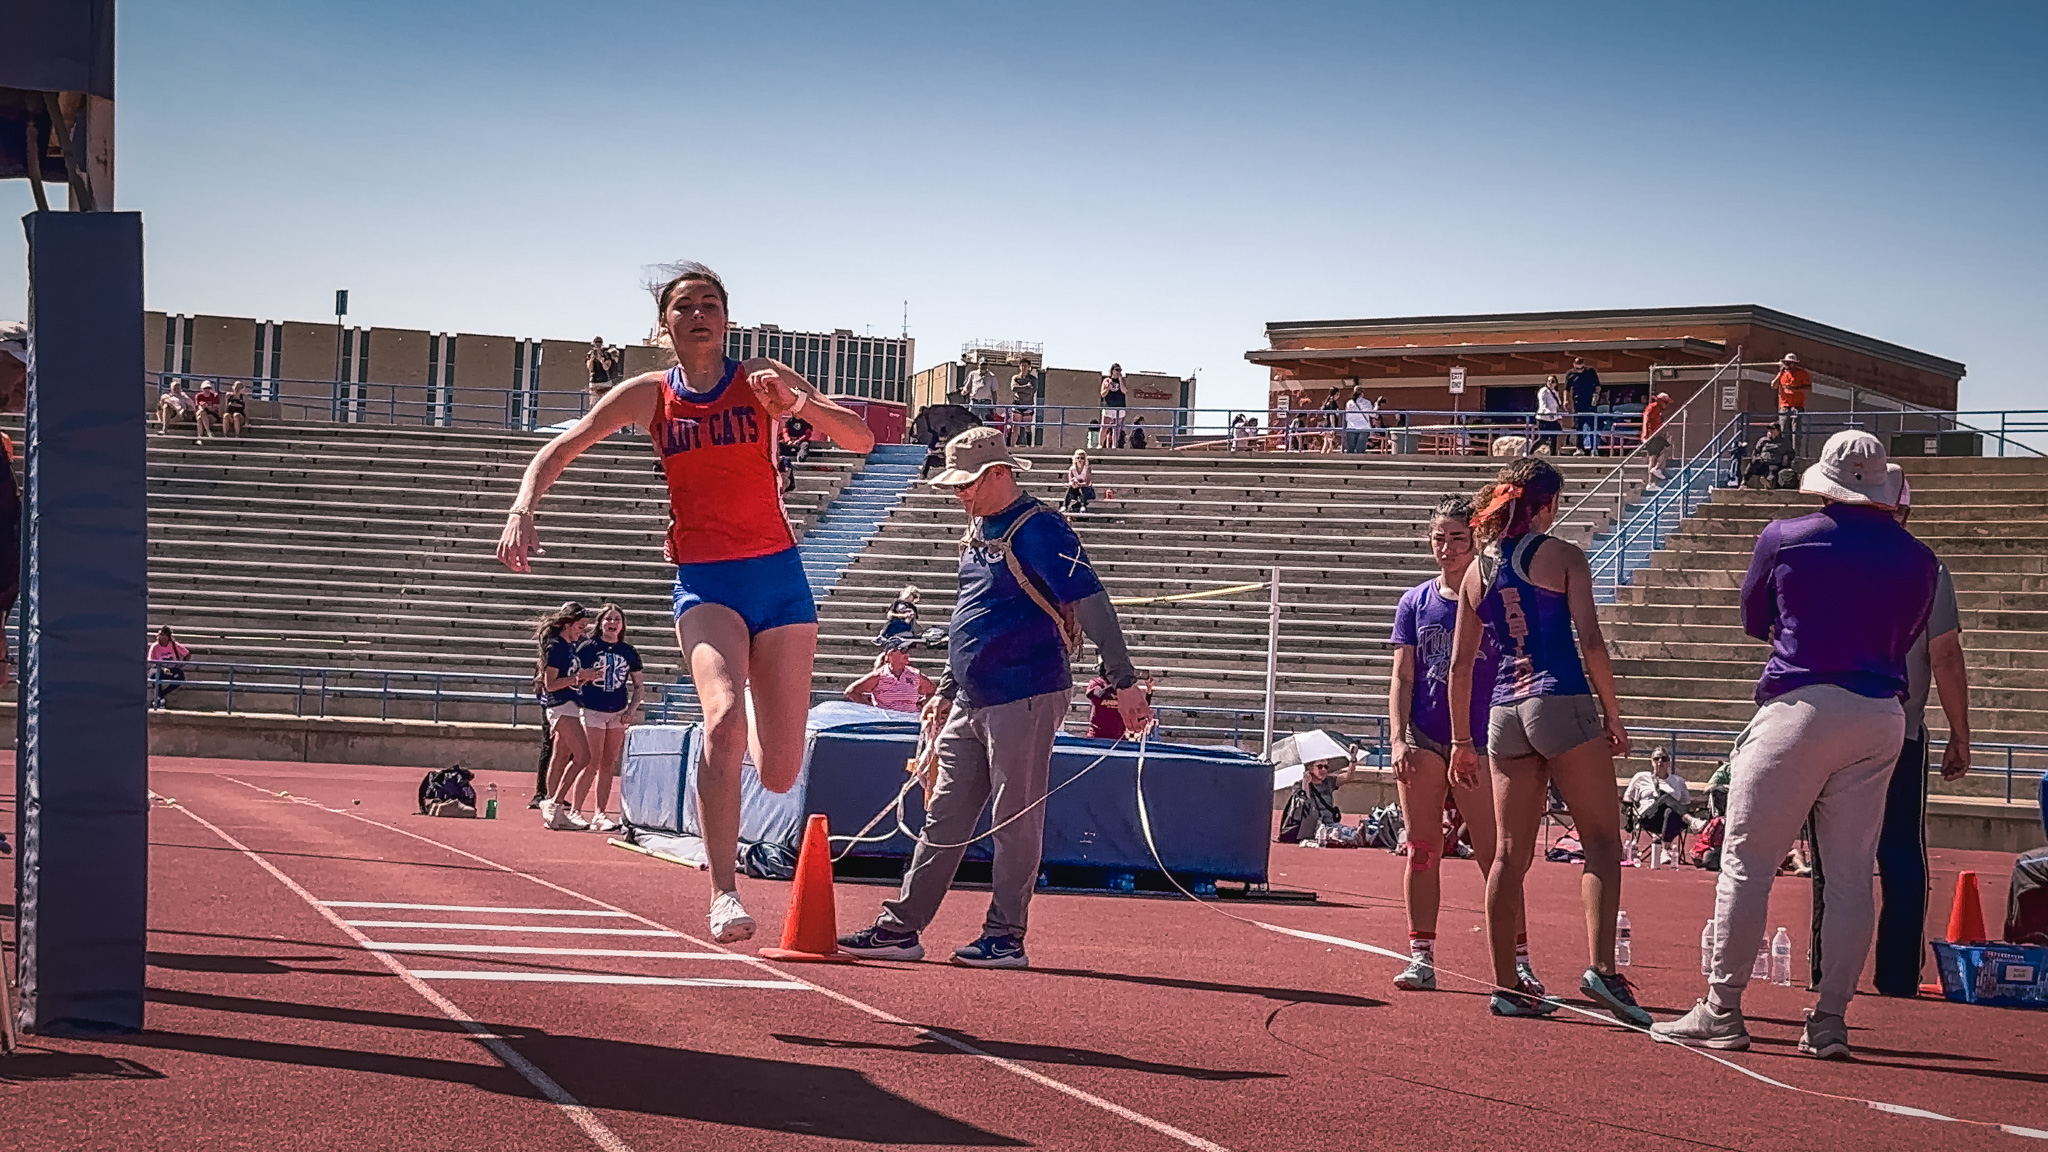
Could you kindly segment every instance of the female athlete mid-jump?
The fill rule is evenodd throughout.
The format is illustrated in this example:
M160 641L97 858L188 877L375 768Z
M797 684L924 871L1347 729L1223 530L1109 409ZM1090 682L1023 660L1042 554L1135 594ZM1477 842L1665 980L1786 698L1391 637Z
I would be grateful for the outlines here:
M543 447L529 464L497 549L498 559L514 572L526 572L538 544L533 508L572 459L622 427L646 427L667 479L672 515L666 550L678 568L672 596L678 640L703 710L707 748L698 771L699 814L714 890L708 917L712 934L722 944L749 939L756 927L737 896L735 876L742 758L750 749L764 787L780 793L792 787L801 767L818 628L815 606L780 499L775 438L783 417L798 413L843 448L864 454L875 439L858 415L834 403L790 367L769 359L729 360L725 355L728 297L720 277L699 263L683 263L656 291L658 317L678 360L675 368L639 375L611 389L571 428Z

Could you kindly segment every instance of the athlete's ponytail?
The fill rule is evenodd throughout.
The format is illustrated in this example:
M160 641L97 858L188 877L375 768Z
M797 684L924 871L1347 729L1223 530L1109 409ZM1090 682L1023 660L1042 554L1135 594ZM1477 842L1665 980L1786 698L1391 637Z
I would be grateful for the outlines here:
M1526 533L1535 518L1554 503L1562 487L1564 477L1552 464L1538 457L1521 457L1504 467L1493 482L1483 487L1473 500L1476 509L1470 522L1475 543L1483 545L1499 539L1515 537Z

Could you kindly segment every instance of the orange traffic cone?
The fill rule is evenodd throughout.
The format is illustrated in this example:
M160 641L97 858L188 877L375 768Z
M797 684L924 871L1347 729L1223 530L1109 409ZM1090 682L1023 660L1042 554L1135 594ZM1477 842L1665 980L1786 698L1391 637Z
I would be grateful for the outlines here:
M813 814L808 818L785 921L781 947L760 949L758 954L766 958L787 961L852 963L854 958L837 950L836 913L828 819L824 814Z
M1989 940L1982 909L1977 874L1973 871L1964 871L1959 874L1947 931L1947 939L1952 943L1971 943Z

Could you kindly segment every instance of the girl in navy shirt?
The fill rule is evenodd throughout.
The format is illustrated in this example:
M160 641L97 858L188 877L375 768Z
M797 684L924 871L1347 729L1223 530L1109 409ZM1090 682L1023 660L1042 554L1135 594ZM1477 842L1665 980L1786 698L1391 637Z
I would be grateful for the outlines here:
M612 831L619 826L605 814L624 748L626 730L636 717L641 703L643 686L641 657L624 639L626 624L621 606L607 601L596 615L595 635L578 646L576 659L596 677L582 685L579 694L583 725L592 756L589 768L579 772L573 784L574 799L570 812L580 816L594 781L597 789L597 805L588 823L592 831Z
M586 635L590 615L579 602L569 601L535 624L539 666L534 684L554 734L553 752L548 771L548 797L540 804L545 828L556 830L580 830L588 826L563 802L570 776L569 765L588 765L592 756L581 719L580 688L598 676L597 671L584 668L575 651Z

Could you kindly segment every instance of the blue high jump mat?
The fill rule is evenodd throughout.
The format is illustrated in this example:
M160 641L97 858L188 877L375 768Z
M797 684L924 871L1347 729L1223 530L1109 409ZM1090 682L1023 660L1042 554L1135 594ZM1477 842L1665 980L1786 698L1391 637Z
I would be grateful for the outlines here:
M750 762L743 766L740 860L752 875L778 876L777 860L792 864L806 816L824 813L835 836L852 836L895 801L918 743L916 719L873 707L834 701L815 706L809 714L805 760L797 782L786 794L767 792ZM1145 751L1145 798L1161 859L1180 881L1205 894L1220 880L1260 888L1267 882L1273 771L1267 761L1229 747L1150 743ZM1061 734L1055 741L1050 776L1054 788L1086 771L1086 776L1058 792L1047 802L1043 863L1047 887L1169 890L1146 843L1137 808L1137 746ZM643 850L703 867L704 853L696 818L694 769L703 736L698 725L641 725L628 730L620 796L629 842ZM889 812L869 832L875 842L854 845L840 866L843 874L897 875L915 847ZM922 791L914 786L904 800L904 821L913 831L923 824ZM968 849L961 876L971 880L991 857L985 842ZM976 832L989 827L985 811Z

